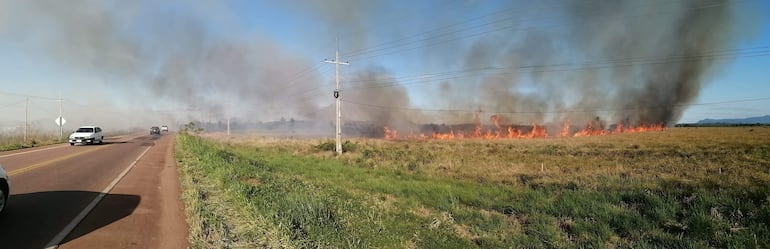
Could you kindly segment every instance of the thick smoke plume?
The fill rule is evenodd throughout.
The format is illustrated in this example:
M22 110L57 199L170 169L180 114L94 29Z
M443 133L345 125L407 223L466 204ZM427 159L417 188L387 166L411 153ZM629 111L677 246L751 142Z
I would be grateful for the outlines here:
M291 1L271 4L283 11L294 11L319 20L329 33L327 39L342 34L343 57L345 45L353 52L352 60L359 65L344 73L346 82L356 87L343 87L344 117L347 122L363 121L375 124L405 127L423 123L472 123L475 115L498 115L504 121L517 124L570 122L577 124L599 119L612 123L647 124L671 124L677 121L687 105L697 97L701 88L726 60L713 55L734 49L738 42L750 37L760 27L744 25L760 15L746 10L746 1L718 0L582 1L511 1L495 7L502 10L481 19L461 14L482 9L486 1L461 1L443 4L428 11L396 1ZM284 45L260 31L249 31L237 17L236 8L225 2L214 2L98 1L10 1L0 0L0 38L11 42L26 53L46 57L63 67L103 78L103 83L123 90L135 104L182 122L194 119L220 119L229 117L251 121L268 121L286 117L325 123L333 120L332 79L315 66L321 59ZM442 79L437 82L413 87L391 68L392 64L377 61L368 52L411 56L399 59L425 68L412 69L426 74L456 71L467 73ZM405 44L409 37L429 29L413 43ZM366 48L396 40L381 50ZM284 32L301 34L306 28ZM468 27L482 27L468 32L463 30ZM432 15L426 23L423 15ZM314 44L310 36L306 44Z
M484 108L510 114L520 121L551 122L570 121L574 123L584 123L598 117L617 123L644 124L673 124L680 118L685 106L695 100L702 87L724 61L713 55L734 49L737 42L756 30L740 26L738 15L747 14L744 18L752 18L749 12L742 12L738 1L717 0L707 1L572 1L557 7L547 20L541 13L523 17L519 20L537 20L536 23L526 22L511 35L482 39L474 43L465 57L467 68L480 65L502 66L513 70L489 76L482 80L478 104Z
M90 1L70 2L48 1L0 1L0 37L18 47L25 54L44 58L67 70L73 70L92 77L101 78L104 84L116 89L138 109L148 111L132 119L139 119L151 116L167 116L179 123L195 120L220 120L228 118L250 121L276 120L284 116L314 118L319 107L315 97L305 97L303 101L286 101L284 93L290 89L306 89L318 86L319 80L315 72L304 73L299 81L294 79L301 68L312 68L313 62L290 51L260 33L244 35L242 25L232 18L234 9L224 3L203 1L192 4L171 2L163 4L152 1ZM77 86L64 86L65 89L90 89L86 84ZM119 116L111 117L106 113L105 118L126 119Z

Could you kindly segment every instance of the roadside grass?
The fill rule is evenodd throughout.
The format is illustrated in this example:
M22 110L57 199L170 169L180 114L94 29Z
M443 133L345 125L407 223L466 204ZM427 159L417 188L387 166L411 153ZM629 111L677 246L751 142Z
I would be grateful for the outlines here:
M26 142L23 136L13 135L15 136L4 135L0 135L0 151L4 151L13 150L36 147L48 145L53 144L62 143L66 141L66 139L61 139L57 136L51 135L38 135L27 137Z
M68 136L73 131L66 131L61 138L56 134L37 134L28 136L26 140L24 139L23 135L6 135L0 134L0 151L6 151L37 147L68 142ZM132 130L126 130L110 131L104 134L106 137L110 137L141 132L144 133L145 129L134 129Z
M298 140L244 137L221 139L180 134L177 149L192 232L192 245L196 248L226 248L281 247L296 248L571 248L597 247L646 248L770 248L770 145L768 128L675 128L659 132L561 139L428 141L389 141L373 139L355 139L347 143L347 153L337 158L329 148L327 140Z

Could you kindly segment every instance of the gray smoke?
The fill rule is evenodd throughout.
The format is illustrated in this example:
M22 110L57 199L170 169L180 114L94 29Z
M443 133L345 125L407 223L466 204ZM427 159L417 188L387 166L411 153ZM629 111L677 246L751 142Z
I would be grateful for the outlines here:
M681 1L647 5L622 2L602 5L594 14L577 17L578 30L585 30L589 32L575 32L575 48L584 48L586 52L611 60L621 59L626 62L616 64L612 70L605 70L617 90L608 103L620 110L613 115L616 122L627 118L636 123L673 123L679 118L683 110L679 105L688 104L696 98L709 73L718 62L706 55L731 48L733 40L732 28L739 28L732 25L736 9L732 9L736 1L724 1ZM626 18L617 15L634 15L638 17ZM578 11L589 11L578 7Z
M298 117L315 118L319 104L319 96L301 96L304 101L287 101L283 93L293 90L317 87L320 81L314 70L297 77L297 72L304 68L311 68L314 62L291 52L261 34L241 35L243 27L231 18L233 9L224 2L202 1L191 4L168 3L162 4L152 1L80 1L76 2L44 1L0 1L0 38L12 42L27 54L45 58L62 67L99 78L106 84L124 94L136 109L149 111L133 118L138 119L149 116L172 116L176 122L185 123L190 120L218 120L238 116L241 120L260 121L276 120L280 117ZM86 85L64 87L68 89L89 89Z
M467 67L492 64L515 69L510 72L495 74L482 79L479 106L507 114L517 121L556 122L568 120L574 123L584 123L596 117L601 117L613 123L625 122L633 124L672 124L678 120L684 110L683 106L695 100L703 85L725 60L715 60L714 54L733 49L737 42L757 31L756 27L742 27L740 20L759 17L739 5L746 2L725 0L698 1L568 1L556 6L555 12L536 12L530 16L522 16L520 20L547 20L516 29L507 36L479 39L465 55Z
M286 1L269 4L278 11L295 11L323 21L319 25L327 29L304 34L309 40L301 43L322 46L332 56L334 44L315 44L310 36L324 35L323 40L332 42L337 35L344 52L389 52L418 54L401 60L424 67L424 73L467 70L472 77L447 78L422 87L410 88L387 68L366 55L351 58L357 66L344 73L346 82L359 87L343 88L344 118L349 121L365 121L383 125L404 126L428 122L449 124L472 122L476 111L481 110L483 115L497 114L512 123L584 123L599 117L612 123L627 122L634 124L672 123L677 121L686 105L694 100L703 86L725 60L715 60L712 54L733 49L737 42L750 38L763 24L747 25L762 14L746 10L752 0L669 0L512 1L497 7L504 11L466 24L482 28L466 32L463 25L449 25L468 21L462 13L482 9L485 1L459 1L428 8L403 5L401 1L325 1ZM47 57L65 67L102 78L105 84L121 89L141 108L172 116L182 123L191 119L236 117L242 120L267 121L290 117L325 122L333 120L332 78L315 67L322 58L309 58L280 44L260 31L238 35L246 30L228 3L216 1L173 2L139 1L22 1L0 0L0 39L11 41L27 53ZM415 35L415 31L433 30L437 27L446 27L406 45L397 42L381 51L372 51L365 48ZM431 109L461 109L467 112L422 112L415 98L432 103ZM413 23L425 15L431 15L430 22ZM497 68L476 74L478 68ZM169 104L169 108L157 108L156 103ZM282 20L265 20L276 25ZM494 21L489 27L478 24ZM365 87L367 83L385 87ZM306 28L286 32L304 32Z
M343 100L354 105L345 105L345 114L354 117L350 120L355 120L366 121L371 123L388 125L396 127L413 126L417 120L425 120L420 111L409 108L411 105L406 89L399 87L365 87L341 92ZM378 86L398 84L386 70L380 67L372 67L354 74L351 78L351 82L377 82ZM391 107L402 107L395 109Z

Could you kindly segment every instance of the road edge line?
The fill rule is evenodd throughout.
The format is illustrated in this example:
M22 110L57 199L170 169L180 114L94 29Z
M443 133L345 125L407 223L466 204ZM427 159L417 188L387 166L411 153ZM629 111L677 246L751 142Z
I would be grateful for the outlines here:
M52 164L66 160L74 158L78 156L82 155L99 150L106 147L100 146L72 154L50 160L37 163L21 168L9 171L7 171L7 176L14 176L26 173L30 171L44 167L50 166Z
M55 148L65 147L66 144L63 144L59 145L55 145L47 148L35 149L22 152L11 153L9 154L4 155L0 155L0 158L26 154L30 153L46 151L46 150L57 149Z
M143 152L116 178L95 198L91 202L88 206L84 209L60 232L49 242L47 244L45 248L48 249L54 249L58 248L60 244L73 229L80 223L117 184L121 180L125 177L130 170L134 168L139 160L154 146L150 146Z

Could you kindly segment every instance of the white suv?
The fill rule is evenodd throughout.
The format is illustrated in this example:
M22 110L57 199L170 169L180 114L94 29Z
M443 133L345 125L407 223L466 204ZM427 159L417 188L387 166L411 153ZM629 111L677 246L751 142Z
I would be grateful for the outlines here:
M103 133L101 128L96 126L83 126L79 128L69 136L69 142L72 147L75 143L88 144L94 144L96 143L101 144L103 141Z

